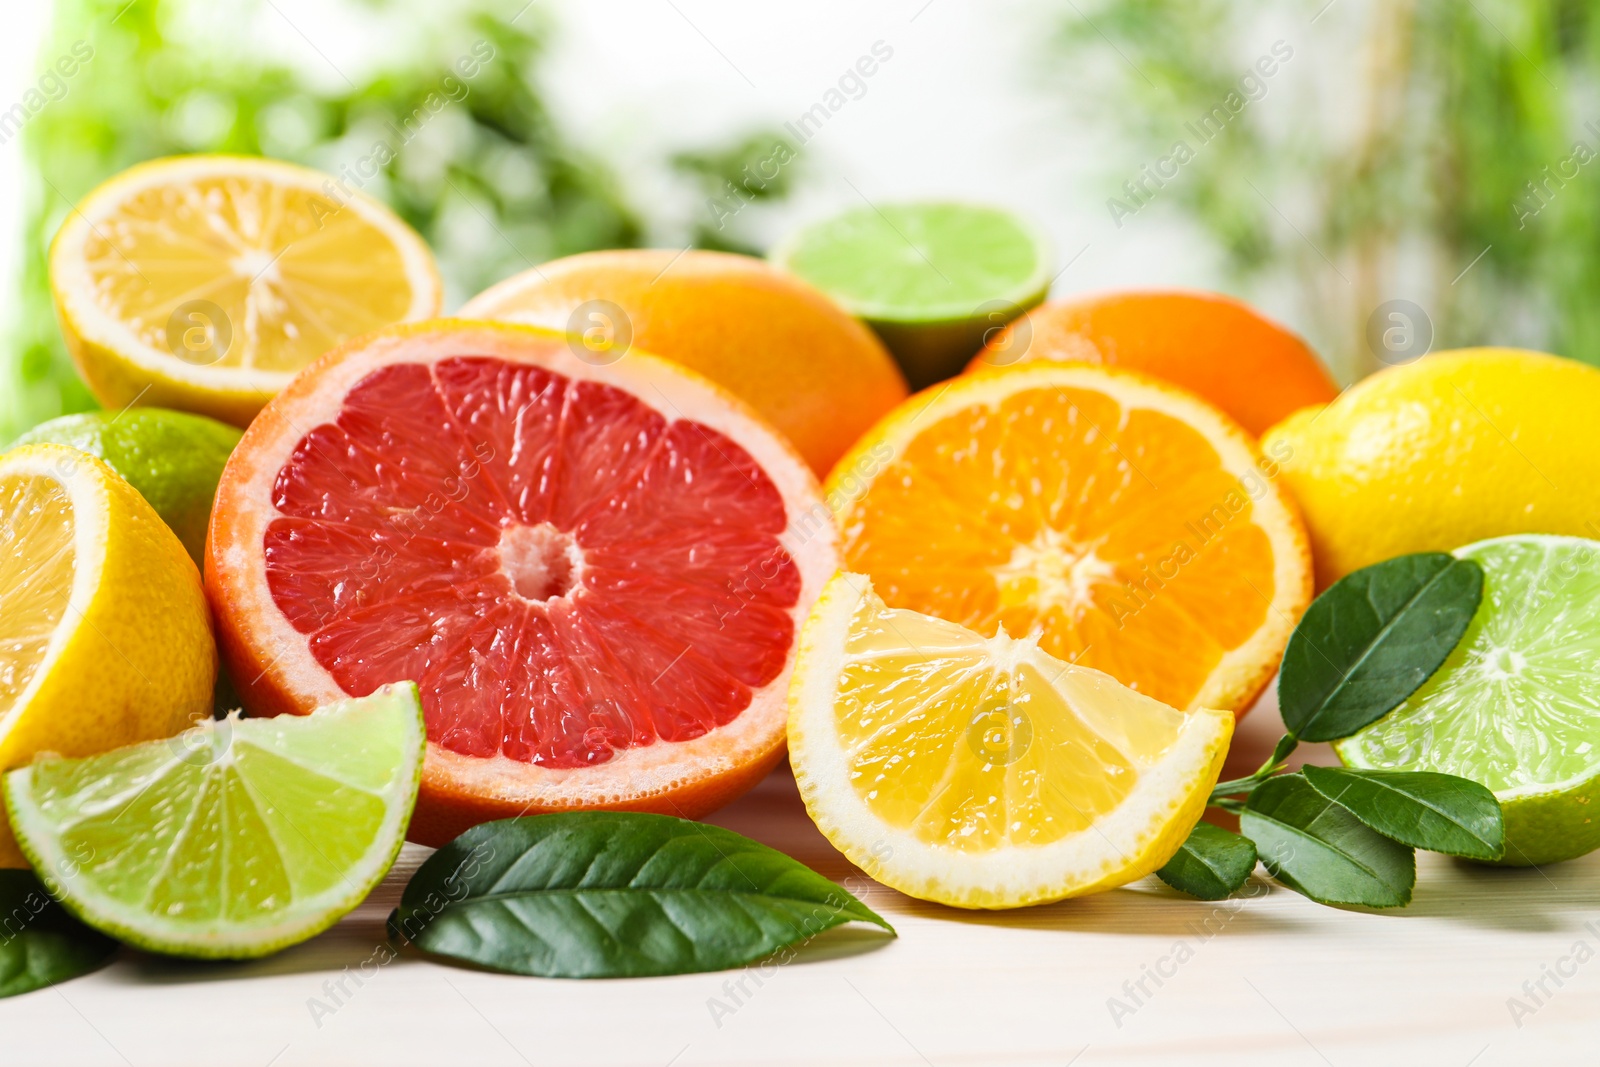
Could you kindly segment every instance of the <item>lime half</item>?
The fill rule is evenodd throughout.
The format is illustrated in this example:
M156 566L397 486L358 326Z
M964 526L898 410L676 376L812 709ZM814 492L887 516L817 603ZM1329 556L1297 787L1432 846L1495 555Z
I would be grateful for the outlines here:
M1600 542L1574 537L1519 535L1478 542L1455 551L1457 556L1478 561L1485 570L1484 599L1461 642L1435 674L1403 704L1364 730L1334 744L1341 759L1350 767L1439 771L1480 781L1494 792L1504 809L1507 865L1533 865L1570 859L1600 847L1600 643Z
M805 227L772 253L774 262L816 286L874 329L897 358L914 389L959 372L983 345L987 334L1043 300L1050 284L1051 256L1042 234L1013 214L994 207L955 203L906 203L864 207Z
M399 851L417 794L426 742L417 687L408 682L324 707L310 716L214 720L164 741L149 742L82 759L46 758L4 776L4 793L13 828L24 851L53 895L88 924L138 947L166 954L208 958L248 958L270 954L324 930L362 901L384 876Z
M44 442L66 445L99 457L133 486L176 534L197 564L201 563L211 505L225 464L243 431L207 417L159 408L133 408L117 413L101 411L63 416L40 424L17 439L12 446Z

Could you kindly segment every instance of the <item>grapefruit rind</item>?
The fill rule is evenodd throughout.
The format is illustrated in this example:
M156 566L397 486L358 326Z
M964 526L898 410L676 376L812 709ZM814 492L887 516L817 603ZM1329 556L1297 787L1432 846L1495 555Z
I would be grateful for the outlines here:
M216 609L218 644L251 714L301 713L346 695L271 598L261 548L267 524L276 516L270 489L287 456L309 428L335 419L350 388L376 368L400 362L428 362L468 354L532 363L567 377L619 387L671 418L692 420L728 437L744 448L775 484L787 508L789 522L778 540L800 569L801 592L793 613L797 629L820 588L838 566L837 534L811 471L790 445L742 402L707 379L672 362L632 349L623 364L598 367L575 354L583 347L557 331L527 325L444 319L405 324L345 343L310 366L261 412L235 451L219 488L208 543L205 583ZM732 721L691 740L621 749L605 764L569 769L543 767L497 755L486 758L461 755L430 741L411 839L438 846L483 820L554 811L597 809L641 810L693 818L709 812L755 784L781 759L784 749L784 699L794 662L792 647L781 674L753 694L750 704Z

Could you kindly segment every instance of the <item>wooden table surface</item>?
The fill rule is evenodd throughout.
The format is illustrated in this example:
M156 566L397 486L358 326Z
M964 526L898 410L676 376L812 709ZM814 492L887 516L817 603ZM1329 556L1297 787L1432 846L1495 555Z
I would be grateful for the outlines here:
M1153 879L1094 897L1013 912L971 913L919 902L865 881L811 826L783 770L712 820L783 849L830 877L846 881L898 927L898 939L851 927L823 934L783 967L655 979L568 982L501 976L404 957L386 963L383 920L426 850L410 846L381 890L331 931L275 957L249 964L193 964L124 951L109 967L67 984L0 1002L0 1065L205 1065L546 1065L924 1065L1275 1064L1542 1065L1600 1062L1600 854L1542 870L1491 870L1424 854L1411 907L1384 913L1322 908L1258 875L1240 899L1216 904L1183 898ZM1275 740L1279 719L1269 704L1245 719L1229 770L1250 770Z

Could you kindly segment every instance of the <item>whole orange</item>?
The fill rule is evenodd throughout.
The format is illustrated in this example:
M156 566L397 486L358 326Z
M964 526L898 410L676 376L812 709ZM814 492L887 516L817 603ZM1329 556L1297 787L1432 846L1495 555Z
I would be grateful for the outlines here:
M967 369L971 370L1039 359L1113 365L1148 373L1187 389L1216 405L1257 436L1297 409L1333 399L1340 392L1315 352L1299 337L1242 302L1224 295L1197 291L1153 290L1120 292L1048 302L1033 309L994 336Z
M569 332L581 358L604 363L623 357L629 347L665 357L701 373L748 403L786 435L814 471L823 476L858 437L907 395L906 383L892 359L873 333L813 287L753 257L708 251L643 249L584 253L543 264L501 282L470 300L460 311L461 317L530 323Z

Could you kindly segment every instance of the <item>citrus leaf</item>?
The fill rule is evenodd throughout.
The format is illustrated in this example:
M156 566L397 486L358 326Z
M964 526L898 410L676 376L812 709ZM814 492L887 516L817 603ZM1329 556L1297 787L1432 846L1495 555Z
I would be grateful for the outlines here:
M778 851L719 827L661 815L615 812L579 812L507 819L475 826L430 857L413 876L389 921L390 929L423 951L506 972L552 977L617 977L678 974L736 967L762 958L851 920L872 923L893 934L892 926L847 891Z
M1384 561L1346 575L1314 600L1292 634L1281 665L1278 694L1284 722L1292 734L1305 741L1331 741L1353 734L1399 705L1437 670L1463 636L1482 596L1483 574L1480 564L1443 553L1417 553Z
M88 973L105 963L117 949L119 943L78 921L48 894L32 870L0 869L0 998L37 990Z
M1223 900L1242 887L1257 864L1256 846L1248 839L1203 821L1197 823L1177 852L1156 874L1164 882L1175 889L1203 900Z
M1504 828L1501 808L1493 793L1483 785L1461 777L1432 772L1353 770L1307 766L1302 773L1317 792L1350 811L1363 823L1395 841L1420 849L1483 860L1497 860L1504 855Z
M1408 904L1415 881L1415 859L1413 850L1374 831L1343 807L1318 793L1300 773L1269 778L1252 792L1240 817L1242 832L1255 842L1263 863L1275 878L1319 903L1390 907Z

